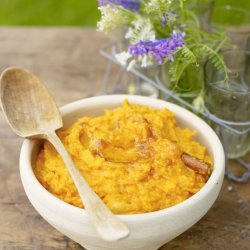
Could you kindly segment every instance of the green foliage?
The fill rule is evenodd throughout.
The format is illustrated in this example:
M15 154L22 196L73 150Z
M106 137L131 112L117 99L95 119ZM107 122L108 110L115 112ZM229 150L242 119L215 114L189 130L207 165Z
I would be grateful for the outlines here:
M196 28L187 29L186 43L187 44L183 46L175 53L173 62L169 63L169 73L171 77L171 81L174 89L178 89L180 91L186 90L190 91L191 85L194 86L196 91L198 83L202 89L202 85L201 79L197 78L196 74L198 74L199 68L202 68L208 59L211 63L219 72L224 72L224 81L227 82L228 76L229 71L223 59L220 55L219 52L221 48L224 44L228 42L228 39L226 38L224 33L208 33ZM192 71L197 73L188 73L188 71ZM190 76L193 75L193 78ZM200 83L197 82L200 81Z
M26 25L51 26L95 26L97 21L100 17L100 13L97 9L97 0L0 0L0 25Z
M225 72L224 73L225 77L224 81L227 82L228 80L228 73L229 71L222 57L213 49L205 44L201 44L195 49L197 50L197 54L201 57L203 61L208 60L209 60L214 67L219 71Z
M180 0L176 1L152 0L146 2L146 6L149 7L154 6L153 10L147 12L148 16L152 22L156 31L157 38L164 38L168 37L172 30L178 30L181 23L181 29L185 31L186 34L185 39L185 45L180 48L174 55L174 61L168 62L169 66L168 68L173 89L180 92L190 91L199 89L203 88L201 79L197 76L201 75L202 70L200 70L204 65L207 60L211 60L212 65L218 70L224 72L225 77L225 81L227 81L227 76L228 70L222 58L219 54L220 50L228 41L224 30L216 30L208 32L200 24L199 18L193 10L187 4L191 1ZM156 13L158 7L158 13L163 13L174 9L178 15L178 19L174 20L174 19L168 21L164 27L161 23L160 18ZM198 1L193 0L194 4ZM163 2L166 2L165 8ZM151 16L151 12L155 15Z
M197 60L195 55L194 54L188 47L184 45L183 47L178 50L174 57L175 57L174 61L169 65L169 71L171 78L171 80L175 85L176 86L180 79L184 71L190 64L196 64L194 65L198 66Z

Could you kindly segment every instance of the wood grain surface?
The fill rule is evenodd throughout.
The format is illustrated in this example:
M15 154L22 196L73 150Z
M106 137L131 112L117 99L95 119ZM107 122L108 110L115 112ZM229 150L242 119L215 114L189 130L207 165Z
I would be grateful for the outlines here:
M9 66L19 66L24 67L38 75L46 84L59 106L89 96L100 94L101 85L104 73L106 60L99 55L100 47L108 41L107 37L97 32L93 29L67 28L0 28L0 71ZM60 233L43 220L30 204L24 192L20 179L18 165L19 156L22 139L19 138L10 130L0 111L0 249L22 249L27 250L34 249L38 250L43 249L83 249L79 245ZM246 184L238 184L225 180L219 197L207 214L195 225L183 234L161 248L161 250L176 249L186 249L197 250L201 249L244 250L250 249L250 182Z

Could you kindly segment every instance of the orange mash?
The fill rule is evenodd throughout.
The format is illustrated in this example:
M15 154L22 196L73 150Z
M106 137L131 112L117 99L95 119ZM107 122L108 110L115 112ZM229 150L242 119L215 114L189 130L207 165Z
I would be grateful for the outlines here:
M173 113L166 109L158 110L143 106L129 104L128 101L124 101L123 105L113 110L106 110L104 115L96 117L84 117L79 119L67 129L58 131L58 134L79 170L93 189L103 200L112 211L117 214L131 214L151 212L172 206L181 202L198 192L205 183L208 178L195 172L186 166L181 159L181 154L185 152L206 162L212 163L211 159L206 153L206 149L193 139L195 132L185 128L180 128L177 124ZM75 186L61 158L52 145L46 141L38 156L34 171L41 184L50 192L60 199L78 207L84 207Z

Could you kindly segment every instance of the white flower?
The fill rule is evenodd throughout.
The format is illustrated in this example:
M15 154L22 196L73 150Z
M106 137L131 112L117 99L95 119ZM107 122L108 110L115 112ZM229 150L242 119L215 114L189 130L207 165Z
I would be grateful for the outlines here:
M161 2L161 0L160 1L158 0L152 0L148 2L147 5L148 8L157 8L159 6L159 2Z
M142 17L143 16L139 16L132 22L131 26L125 36L126 39L133 43L136 43L142 40L155 40L156 35L154 29L154 28L150 20L150 19Z
M99 9L101 13L101 19L97 24L97 29L98 31L107 32L111 31L124 24L126 24L130 23L133 19L133 14L121 8L113 8L112 6L108 5L104 6L101 6L97 9Z
M128 60L133 56L127 51L123 51L123 52L116 54L115 57L118 61L119 62L124 66L127 65Z
M115 53L115 57L122 66L124 66L128 65L127 68L128 72L129 71L135 66L139 64L140 64L140 66L145 68L154 64L153 61L154 61L152 57L149 55L144 55L139 57L139 58L131 60L129 59L132 59L132 55L127 51L123 51L123 52L116 54Z
M172 3L172 0L152 0L145 3L145 9L146 13L150 14L151 13L161 13L161 14L169 10L170 7Z
M123 51L123 52L116 54L115 53L115 57L122 66L126 66L127 65L126 69L128 70L126 71L130 71L136 64L136 60L134 59L130 61L128 60L132 58L132 55L127 51Z

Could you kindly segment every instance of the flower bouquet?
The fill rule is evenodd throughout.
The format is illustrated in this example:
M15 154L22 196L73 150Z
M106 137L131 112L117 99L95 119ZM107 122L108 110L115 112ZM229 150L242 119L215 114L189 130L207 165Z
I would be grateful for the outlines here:
M196 97L193 103L197 108L202 109L203 105L204 86L203 73L203 68L205 61L210 60L219 72L223 72L224 80L227 81L228 70L219 52L224 45L229 41L224 31L214 29L212 33L203 29L199 19L195 12L194 4L194 0L99 0L99 9L101 12L101 19L97 25L97 30L107 33L121 27L125 27L124 37L127 42L126 49L115 55L117 60L129 70L134 67L141 68L145 68L157 65L161 68L161 77L166 87L177 93L194 93Z

